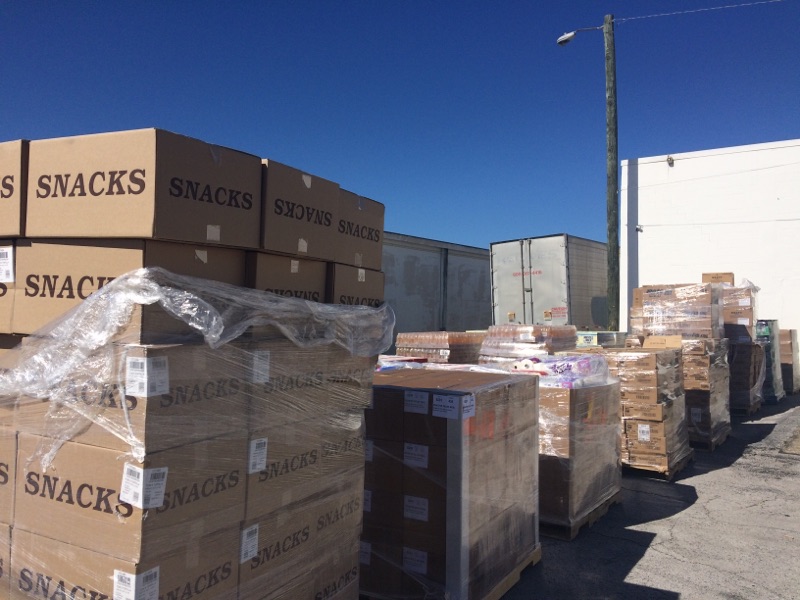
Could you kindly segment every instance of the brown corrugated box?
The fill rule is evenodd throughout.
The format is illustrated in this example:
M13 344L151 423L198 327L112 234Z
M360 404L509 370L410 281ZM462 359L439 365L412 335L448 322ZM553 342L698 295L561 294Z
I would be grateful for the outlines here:
M0 236L19 237L25 235L25 214L27 194L27 182L29 143L26 139L0 143Z
M16 480L17 448L17 434L12 428L0 426L0 524L13 524L14 500Z
M19 434L18 463L27 465L17 470L17 484L15 498L15 530L23 530L78 545L87 545L97 552L134 562L144 557L161 555L176 547L197 542L202 536L240 522L244 516L245 494L246 440L238 435L194 443L147 455L143 463L126 453L67 441L55 452L51 467L44 471L39 460L34 458L40 443L45 443L45 449L52 447L52 440L24 434ZM152 487L138 487L149 482Z
M11 568L11 531L12 529L10 525L0 523L0 597L5 598L10 598L11 580L10 572Z
M16 290L12 326L13 333L30 334L82 303L80 302L118 276L142 267L159 266L172 272L242 286L245 280L245 252L237 249L150 240L79 240L54 239L50 240L20 240L17 244L17 279L19 283ZM127 330L120 336L130 342L158 342L176 335L198 335L181 321L168 315L156 305L147 305L136 309Z
M261 159L252 155L158 129L136 130L31 141L26 236L31 237L53 237L148 238L258 249L261 209L260 197Z
M725 284L734 285L734 273L730 272L714 272L710 273L702 273L702 283L721 283Z
M345 190L340 189L339 196L339 212L336 230L334 262L379 271L382 265L382 252L384 229L384 216L385 208L383 204Z
M7 334L12 333L12 319L17 277L16 276L16 253L14 240L8 239L0 239L0 334Z
M385 282L385 276L383 272L334 263L329 263L327 280L328 288L327 298L330 304L361 305L377 307L383 303L385 296L384 288Z
M16 411L16 429L25 433L46 435L60 424L65 432L68 426L74 427L69 439L84 444L130 452L132 445L140 446L145 452L155 452L224 434L245 431L248 422L249 402L244 379L244 362L247 356L231 343L214 350L205 344L148 346L116 344L102 351L113 351L113 372L106 373L108 379L100 380L104 371L91 355L86 359L91 373L74 372L62 383L63 389L70 391L71 397L62 392L59 400L63 403L51 420L45 418L48 412L57 409L47 400L21 398ZM75 410L70 409L70 403L75 403Z
M248 252L246 260L247 267L247 286L252 288L277 294L321 303L325 301L327 269L327 264L322 261L258 252Z
M333 261L335 253L335 229L339 216L339 184L272 160L264 159L262 163L262 192L263 214L261 249L282 254Z
M196 595L223 600L236 600L239 568L239 524L186 543L176 543L168 553L144 556L141 560L126 560L108 555L97 550L55 540L16 528L13 533L13 546L11 562L11 598L15 600L34 597L87 599L116 598L188 598ZM91 531L86 531L81 538L92 544Z

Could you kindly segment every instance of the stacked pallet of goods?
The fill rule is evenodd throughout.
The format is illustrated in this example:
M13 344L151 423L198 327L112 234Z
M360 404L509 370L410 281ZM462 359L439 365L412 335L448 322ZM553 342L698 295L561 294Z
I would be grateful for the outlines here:
M729 341L728 360L730 371L730 408L733 413L750 414L758 410L763 401L763 386L766 375L766 358L763 345L758 343L756 333L758 314L757 298L758 288L747 280L739 285L733 285L733 274L723 285L723 315L725 336Z
M366 472L361 562L361 593L367 597L385 599L467 599L498 598L518 580L522 568L539 560L541 552L538 536L538 464L535 458L538 441L538 380L534 376L481 371L434 364L376 373L372 407L366 411Z
M0 449L17 471L8 476L14 502L2 502L2 539L10 532L11 598L74 596L128 598L186 597L204 591L220 599L357 597L363 494L363 410L369 405L377 356L391 345L393 314L384 305L380 266L383 206L290 167L160 130L149 129L15 144L19 208L15 229L2 249L9 269L0 301L1 331L18 344L3 357L7 370L0 375Z
M576 354L577 330L572 326L509 325L490 327L481 350L481 364L489 367L537 375L540 380L539 458L541 523L543 532L571 539L583 525L602 514L618 497L621 481L619 440L620 390L618 381L610 376L606 359L600 354Z
M420 357L431 363L468 364L477 364L479 360L480 348L486 333L481 331L455 332L441 331L437 332L399 332L396 337L396 355L403 357Z
M780 352L781 348L779 333L779 325L777 320L767 320L759 319L756 323L756 342L764 349L764 369L765 373L762 391L764 403L775 404L782 400L786 395L782 378L782 372Z
M787 394L794 394L800 391L800 353L798 347L798 339L797 330L793 329L780 329L780 350L782 377L784 388Z

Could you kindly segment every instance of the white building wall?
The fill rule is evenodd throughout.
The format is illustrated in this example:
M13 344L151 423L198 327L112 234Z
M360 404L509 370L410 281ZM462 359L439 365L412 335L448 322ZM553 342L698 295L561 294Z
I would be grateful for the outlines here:
M737 285L745 279L759 286L757 318L778 319L781 328L800 329L800 139L622 161L621 183L620 280L620 324L627 324L632 289L642 285L666 283L699 283L703 272L733 272Z

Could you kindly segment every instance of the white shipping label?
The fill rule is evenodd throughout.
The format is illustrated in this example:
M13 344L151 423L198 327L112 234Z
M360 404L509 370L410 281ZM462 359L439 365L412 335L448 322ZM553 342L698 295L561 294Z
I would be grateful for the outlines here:
M748 318L738 318L737 320L737 324L740 325L747 326L751 325L751 320Z
M638 424L638 440L644 442L649 442L651 438L650 433L650 425L646 424Z
M370 567L371 557L371 543L363 541L360 542L359 557L359 563Z
M248 465L248 474L258 473L266 469L267 463L268 438L257 438L250 441Z
M751 304L751 300L748 296L748 298L745 298L739 299L738 304L740 306L750 306Z
M406 390L404 396L404 411L408 413L421 414L427 415L429 406L429 396L428 392L413 390Z
M258 546L259 528L258 523L252 526L243 530L241 534L240 549L240 564L252 559L258 555Z
M307 240L301 238L299 239L298 240L298 245L297 252L303 254L307 254L308 252L308 244Z
M0 246L0 283L13 283L15 278L14 273L14 250L13 246Z
M357 281L360 283L366 282L366 273L364 269L363 268L359 268L357 274Z
M138 575L118 570L114 570L113 596L114 600L158 600L160 571L160 567L156 567Z
M411 519L424 522L428 522L429 517L428 506L428 500L429 499L406 495L404 497L404 518Z
M260 350L253 352L252 360L252 383L265 383L269 381L270 377L270 350Z
M161 507L164 501L168 471L168 467L144 469L133 464L126 463L123 470L123 477L121 486L120 499L143 510Z
M429 451L428 446L424 445L405 443L404 446L404 464L408 466L426 469L428 468L428 463Z
M371 490L364 490L363 499L363 512L371 512Z
M164 395L169 393L170 389L168 357L164 356L147 358L141 357L128 357L126 361L126 378L125 382L126 394L141 397L148 397Z
M701 421L702 419L702 409L697 407L692 407L691 410L691 418L693 423L697 423Z
M365 440L365 458L366 462L372 462L374 457L374 442L371 440Z
M295 274L299 273L299 261L297 260L291 260L290 263L290 272L291 274Z
M221 239L221 226L217 225L207 225L207 241L215 242L219 242Z
M435 394L433 398L433 416L451 419L468 418L475 415L475 400L474 395L457 396L453 395Z
M403 569L410 573L414 573L423 575L427 575L427 554L426 552L404 547L403 548Z

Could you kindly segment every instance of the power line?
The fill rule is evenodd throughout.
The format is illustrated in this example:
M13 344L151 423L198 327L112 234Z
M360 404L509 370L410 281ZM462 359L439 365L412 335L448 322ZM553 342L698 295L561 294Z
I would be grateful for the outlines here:
M620 23L625 21L659 17L671 16L709 11L760 5L786 1L784 0L761 0L759 1L746 3L696 9L657 14L620 18L615 18L614 23Z

